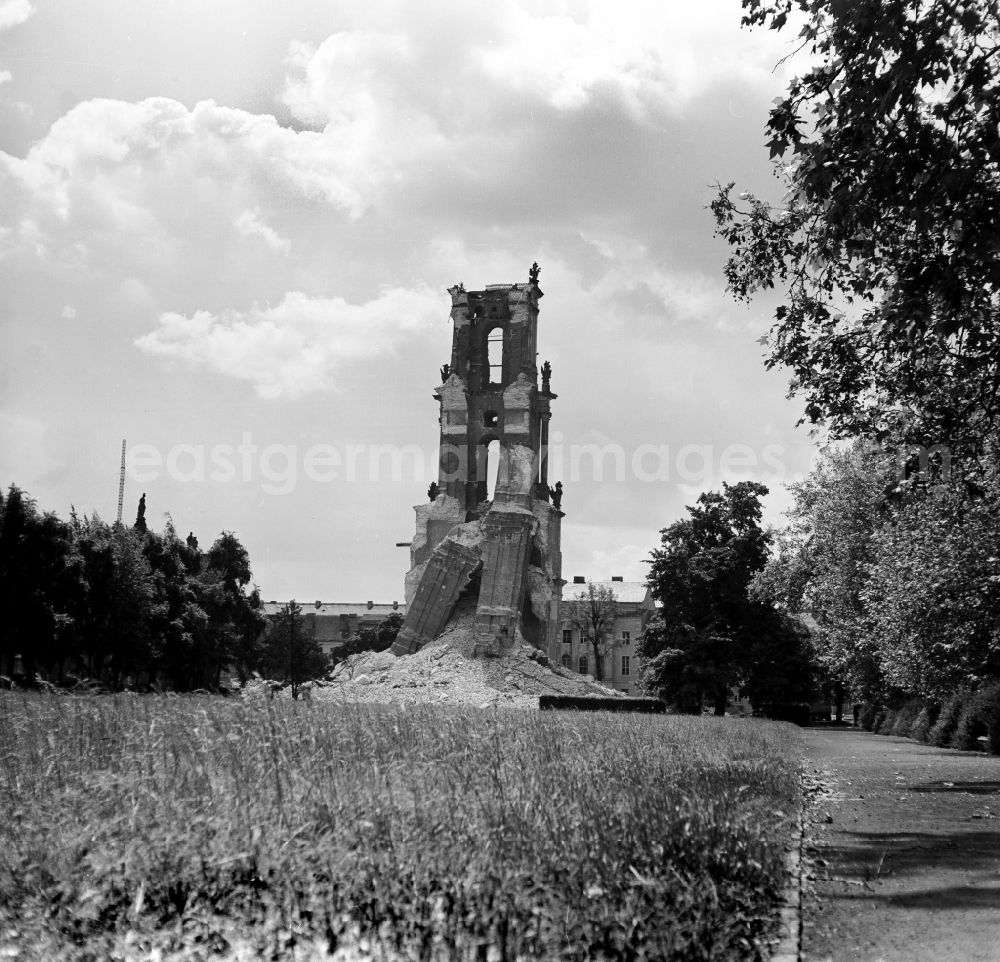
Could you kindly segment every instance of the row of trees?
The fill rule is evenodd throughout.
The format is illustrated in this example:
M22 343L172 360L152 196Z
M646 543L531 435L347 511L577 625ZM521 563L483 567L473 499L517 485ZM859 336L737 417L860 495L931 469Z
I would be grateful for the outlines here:
M868 702L898 703L913 695L938 705L960 687L978 688L1000 678L1000 487L995 479L982 479L973 498L964 484L938 478L932 469L900 479L901 463L868 442L857 442L845 449L827 453L803 482L792 486L794 501L789 526L781 535L777 553L751 585L751 593L788 611L807 612L816 620L817 654L827 671Z
M40 513L34 501L14 485L0 496L0 597L4 614L0 634L0 674L30 678L42 677L61 684L80 678L95 680L111 688L156 686L179 690L218 689L224 671L234 671L242 681L266 662L265 621L258 591L250 587L251 571L247 551L232 532L223 532L206 552L192 534L181 540L169 520L163 532L147 530L143 499L134 526L110 525L96 516L80 518L74 510L67 522L51 512Z
M294 696L303 682L322 677L335 662L360 651L389 649L403 620L397 613L378 626L366 626L340 646L332 659L323 653L293 600L269 623L252 576L248 552L232 532L223 532L205 552L192 533L181 540L169 519L162 533L149 530L142 496L134 525L108 524L96 516L80 518L74 510L67 522L50 512L41 513L32 499L14 485L5 496L0 492L0 609L5 613L0 628L0 675L25 681L41 678L62 685L84 678L114 689L217 690L231 674L243 685L254 673L292 686Z
M805 420L834 442L806 480L796 486L789 528L777 538L775 556L748 582L750 601L808 615L817 627L817 657L825 671L871 702L893 703L915 695L934 707L959 686L985 690L1000 677L1000 489L996 462L1000 418L1000 3L983 0L742 0L745 25L783 31L798 26L799 49L811 58L770 112L767 135L783 197L776 203L721 187L713 205L718 234L731 245L726 274L730 290L742 300L772 289L779 294L766 364L791 371L790 395L802 396Z

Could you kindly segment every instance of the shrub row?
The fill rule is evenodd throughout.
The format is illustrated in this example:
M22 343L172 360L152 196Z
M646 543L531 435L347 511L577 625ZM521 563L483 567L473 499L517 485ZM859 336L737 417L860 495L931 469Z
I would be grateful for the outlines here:
M935 746L968 751L981 749L983 745L980 739L985 737L987 751L1000 756L1000 681L976 690L962 687L941 704L912 698L895 708L871 704L862 705L858 719L860 727L879 734L909 737Z
M666 713L666 704L662 699L637 697L621 698L594 696L540 695L539 700L539 709L546 710L560 709L565 710L632 712L662 714Z

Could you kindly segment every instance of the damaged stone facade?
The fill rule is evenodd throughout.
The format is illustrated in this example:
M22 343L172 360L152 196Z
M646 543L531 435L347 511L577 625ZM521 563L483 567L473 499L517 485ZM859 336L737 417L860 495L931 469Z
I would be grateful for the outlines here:
M407 619L392 649L397 656L413 653L443 632L461 599L476 598L475 641L484 654L499 654L524 641L557 658L560 650L561 558L561 493L548 488L547 461L551 393L549 365L543 367L540 387L537 363L537 325L540 291L537 264L532 266L527 283L491 285L480 291L467 291L461 283L449 289L452 301L453 342L450 362L441 369L442 382L433 394L440 407L440 449L438 482L431 488L432 501L416 507L416 531L411 546L411 566L405 581ZM490 479L495 475L495 487L490 498Z

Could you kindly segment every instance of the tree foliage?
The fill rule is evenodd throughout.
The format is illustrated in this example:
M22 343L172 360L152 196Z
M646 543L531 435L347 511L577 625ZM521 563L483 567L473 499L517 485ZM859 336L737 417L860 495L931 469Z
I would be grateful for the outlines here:
M806 421L827 426L834 437L861 436L949 446L967 467L989 451L1000 411L1000 242L1000 91L997 73L1000 26L997 0L743 0L744 24L781 30L800 23L800 48L810 56L807 67L772 108L767 126L770 149L785 195L780 207L724 186L712 205L719 232L732 247L726 273L730 289L741 299L775 286L782 291L770 337L769 365L791 368L791 391L804 395Z
M339 661L351 655L367 652L379 652L387 650L392 646L405 620L401 612L396 611L388 615L384 620L374 625L366 625L360 628L357 634L345 641L334 653L331 657Z
M758 703L803 695L810 684L804 633L768 603L748 596L750 581L766 565L772 535L761 527L761 500L768 488L757 482L744 482L700 495L695 506L688 506L689 517L676 522L661 531L661 547L653 551L649 581L653 596L663 605L660 614L651 621L639 642L644 687L671 700L684 710L699 712L706 697L719 715L724 713L730 689L742 686Z
M916 695L938 703L959 685L976 688L1000 676L1000 487L995 478L985 478L973 498L965 485L940 481L928 484L926 477L901 477L890 460L870 444L858 442L848 449L828 452L801 483L791 486L794 500L779 551L751 583L751 594L793 612L808 614L816 620L818 657L831 678L851 688L857 697L886 702Z
M193 536L181 542L169 521L162 534L140 526L109 525L96 516L81 518L73 511L67 523L51 513L40 513L31 499L14 485L0 501L0 599L12 614L0 634L0 673L10 676L18 666L27 679L39 675L61 683L75 676L98 680L109 687L218 688L223 670L234 667L244 678L256 668L264 619L256 589L248 592L250 569L246 551L231 532L223 532L208 552L202 552Z
M872 446L861 441L846 449L828 451L804 480L789 486L794 500L788 514L790 525L778 536L778 549L765 568L755 575L750 587L751 595L791 613L805 613L816 620L817 656L829 679L862 694L882 689L883 675L868 627L868 610L863 598L874 558L876 533L891 509L895 485L892 463Z
M861 596L867 613L870 636L879 656L887 688L939 701L961 684L977 688L1000 677L1000 500L992 487L987 496L971 501L949 486L937 485L928 494L900 507L891 523L880 527L874 539L873 564Z
M570 623L581 632L581 636L591 648L595 662L595 678L599 681L603 681L606 656L613 646L613 629L618 616L616 595L609 585L599 585L588 582L585 590L578 592L575 598L568 605Z

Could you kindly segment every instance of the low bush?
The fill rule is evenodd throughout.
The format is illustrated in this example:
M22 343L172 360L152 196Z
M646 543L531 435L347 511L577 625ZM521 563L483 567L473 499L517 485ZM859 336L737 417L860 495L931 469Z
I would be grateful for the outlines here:
M995 683L977 691L966 699L954 732L949 743L950 747L960 750L973 751L985 748L992 753L1000 755L1000 683ZM986 746L979 739L986 737Z
M884 708L877 714L873 727L874 733L885 735L890 734L892 725L895 719L896 713L895 709Z
M928 740L929 744L939 747L947 747L950 743L962 712L963 706L969 695L969 691L963 688L958 690L943 703L941 710L929 734Z
M874 725L880 706L874 703L864 703L861 708L858 715L858 723L861 728L868 731L874 730Z
M381 958L498 960L623 958L760 960L767 956L786 873L783 844L798 804L798 740L792 727L767 722L651 715L375 705L146 697L60 697L0 693L0 926L23 958L80 962L87 958L288 958L369 957L357 948L364 942Z
M1000 681L983 690L980 694L980 710L982 719L985 725L988 739L987 748L991 754L1000 755Z
M936 720L937 715L937 711L934 705L930 704L924 704L916 715L910 728L909 737L922 742L927 742L929 738L930 732Z
M982 748L979 738L987 735L985 723L980 714L979 697L974 694L965 700L954 731L947 746L953 749L967 751L976 751Z
M897 712L890 730L885 733L901 737L909 737L914 722L922 707L922 702L918 699L910 699Z

